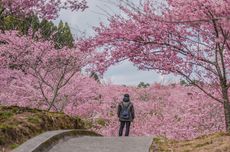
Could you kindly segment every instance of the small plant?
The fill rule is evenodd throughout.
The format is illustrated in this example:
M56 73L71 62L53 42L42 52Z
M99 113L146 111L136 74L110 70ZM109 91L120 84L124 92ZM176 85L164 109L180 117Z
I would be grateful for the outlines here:
M33 116L30 116L27 118L29 122L36 124L40 123L40 119L39 116L35 115L31 115Z
M11 144L10 147L12 149L14 149L18 147L20 145L16 144Z
M84 124L83 126L87 129L89 129L93 127L93 123L92 120L88 119L82 119Z
M195 147L202 147L207 145L212 144L212 141L208 141L206 142L197 144Z
M13 116L14 114L12 112L8 111L1 111L0 114L0 120L5 119L7 119Z
M0 128L1 130L5 130L11 128L16 128L17 126L16 125L4 124L0 124Z
M106 121L103 119L102 118L98 118L96 121L97 125L98 123L99 125L104 127L106 125Z

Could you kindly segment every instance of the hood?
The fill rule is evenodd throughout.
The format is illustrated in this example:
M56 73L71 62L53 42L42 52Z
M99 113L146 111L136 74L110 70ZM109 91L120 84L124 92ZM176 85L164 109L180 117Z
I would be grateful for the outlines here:
M123 102L129 102L130 101L129 97L126 96L123 98Z
M129 107L127 106L131 103L129 102L124 102L123 100L123 103L124 107Z

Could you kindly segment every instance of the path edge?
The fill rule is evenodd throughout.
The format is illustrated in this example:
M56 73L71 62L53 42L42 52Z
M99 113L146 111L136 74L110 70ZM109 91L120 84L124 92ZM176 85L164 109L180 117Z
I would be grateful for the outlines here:
M13 152L47 152L55 145L60 142L64 140L64 141L68 139L73 137L88 136L103 136L99 134L92 131L81 129L76 129L74 130L64 130L61 132L55 134L47 138L46 140L42 141L35 141L36 137L33 138L28 140L28 141L24 143L17 148L12 151ZM33 139L35 143L36 142L32 148L28 146L28 142L33 142ZM42 134L47 134L55 131L49 131Z

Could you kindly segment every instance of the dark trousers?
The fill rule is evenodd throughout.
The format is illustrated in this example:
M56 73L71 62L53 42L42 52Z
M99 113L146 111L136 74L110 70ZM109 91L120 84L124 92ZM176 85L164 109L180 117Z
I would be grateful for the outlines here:
M124 127L126 126L125 136L129 136L130 126L131 122L129 121L120 121L120 127L119 132L119 136L122 136Z

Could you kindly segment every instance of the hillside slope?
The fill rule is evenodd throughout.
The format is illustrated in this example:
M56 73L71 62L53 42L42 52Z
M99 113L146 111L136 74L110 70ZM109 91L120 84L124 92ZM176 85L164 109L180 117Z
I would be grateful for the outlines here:
M0 151L8 151L16 147L30 138L35 136L43 132L51 130L66 129L84 129L85 127L84 123L80 118L68 116L62 113L57 113L44 111L35 109L16 107L17 106L10 107L6 107L0 106Z
M208 135L199 137L193 140L183 141L178 141L170 140L163 138L154 138L153 143L151 146L151 150L150 152L158 151L163 152L169 152L173 151L178 152L230 152L230 134L226 133L216 133L214 134Z

